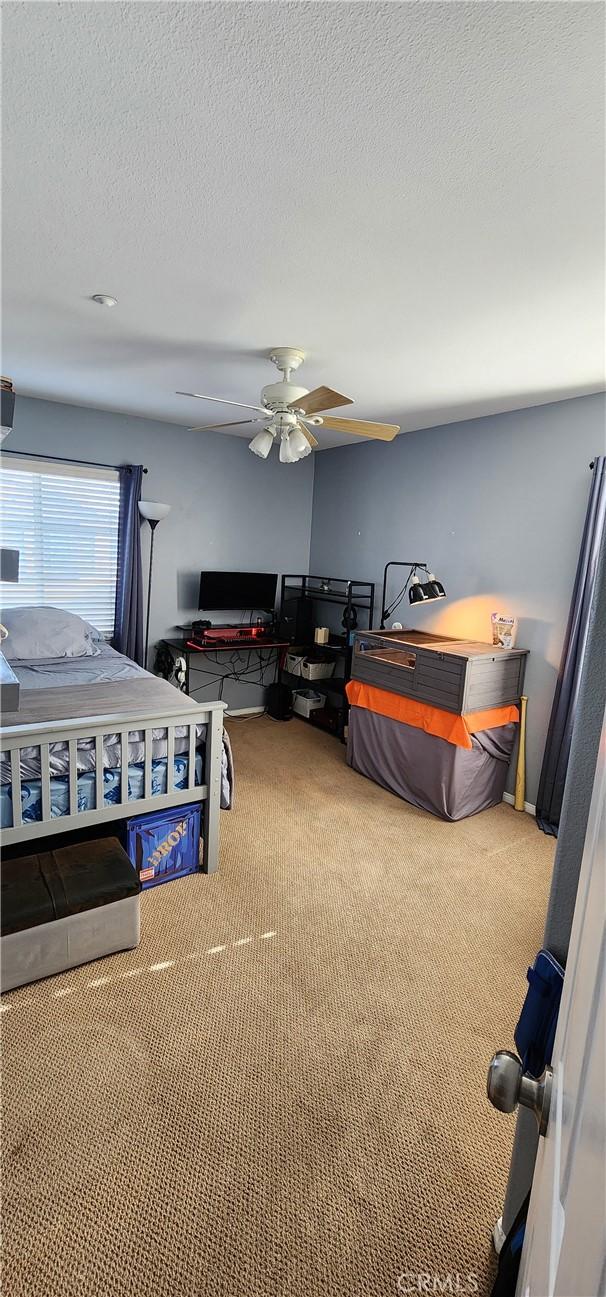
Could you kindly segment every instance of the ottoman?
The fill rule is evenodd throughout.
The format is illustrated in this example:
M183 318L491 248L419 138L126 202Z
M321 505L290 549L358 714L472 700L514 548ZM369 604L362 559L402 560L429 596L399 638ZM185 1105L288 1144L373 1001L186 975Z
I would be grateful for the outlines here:
M137 947L140 937L140 884L135 870L117 838L111 837L1 862L1 928L0 959L1 991L5 991L55 974L121 950Z

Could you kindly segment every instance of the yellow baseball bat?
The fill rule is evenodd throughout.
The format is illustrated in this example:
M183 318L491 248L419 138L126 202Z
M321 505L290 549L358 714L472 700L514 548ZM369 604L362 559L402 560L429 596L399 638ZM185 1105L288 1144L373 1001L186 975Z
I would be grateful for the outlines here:
M519 741L516 773L514 807L517 811L524 811L525 807L525 755L526 733L526 722L527 696L520 696L520 720Z

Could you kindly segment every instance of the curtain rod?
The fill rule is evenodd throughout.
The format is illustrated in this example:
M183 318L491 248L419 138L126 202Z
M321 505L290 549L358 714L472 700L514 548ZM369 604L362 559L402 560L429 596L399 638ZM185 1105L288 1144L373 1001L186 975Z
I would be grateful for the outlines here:
M0 453L6 455L28 457L38 459L46 459L53 462L70 463L93 467L111 468L117 471L121 466L117 465L77 459L66 457L59 457L37 452L26 452L7 449L3 449ZM593 470L595 461L591 461L588 469ZM148 473L148 469L144 465L143 470L144 475Z
M8 448L2 450L0 454L33 458L38 460L43 459L53 462L68 463L77 464L85 466L107 468L118 470L121 467L127 467L127 465L120 465L110 464L65 457L52 456L42 452L27 452L12 450ZM144 465L143 470L144 475L148 473L148 469Z

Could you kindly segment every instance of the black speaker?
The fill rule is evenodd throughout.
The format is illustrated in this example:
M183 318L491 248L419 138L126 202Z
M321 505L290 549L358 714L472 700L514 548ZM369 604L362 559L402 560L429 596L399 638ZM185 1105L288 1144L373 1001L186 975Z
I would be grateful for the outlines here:
M267 714L270 718L283 721L292 719L293 714L292 690L285 685L280 683L272 683L267 690Z
M197 643L204 644L204 634L205 630L210 629L212 625L211 620L198 620L192 622L191 638Z
M311 599L299 596L285 600L280 611L279 637L291 643L303 645L307 645L313 643L314 625L314 605Z
M12 430L14 417L15 397L11 380L2 376L0 380L1 414L1 420L2 432L5 437Z

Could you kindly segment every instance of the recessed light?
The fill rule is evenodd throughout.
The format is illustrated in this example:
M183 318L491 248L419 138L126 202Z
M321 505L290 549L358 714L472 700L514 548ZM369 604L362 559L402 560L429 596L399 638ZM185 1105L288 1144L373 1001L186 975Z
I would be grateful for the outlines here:
M117 304L117 300L115 297L103 294L94 294L91 299L93 302L106 307L113 307Z

